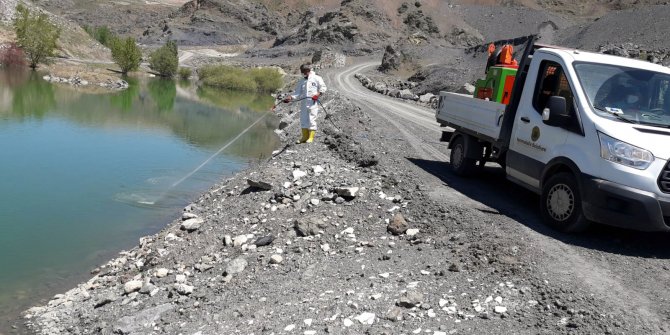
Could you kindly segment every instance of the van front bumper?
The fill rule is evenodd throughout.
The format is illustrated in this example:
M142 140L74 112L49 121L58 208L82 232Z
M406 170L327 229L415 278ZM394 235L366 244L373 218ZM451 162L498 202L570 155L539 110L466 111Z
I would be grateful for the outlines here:
M660 198L654 193L633 188L605 180L599 179L584 175L581 180L582 198L582 206L585 217L592 221L604 224L642 231L670 231L670 198Z

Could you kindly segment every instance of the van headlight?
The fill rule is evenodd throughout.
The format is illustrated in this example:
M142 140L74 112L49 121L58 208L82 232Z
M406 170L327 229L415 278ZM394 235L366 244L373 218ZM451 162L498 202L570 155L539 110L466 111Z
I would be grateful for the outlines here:
M641 170L648 168L655 158L650 151L637 147L604 134L600 132L598 132L600 144L601 157L607 160Z

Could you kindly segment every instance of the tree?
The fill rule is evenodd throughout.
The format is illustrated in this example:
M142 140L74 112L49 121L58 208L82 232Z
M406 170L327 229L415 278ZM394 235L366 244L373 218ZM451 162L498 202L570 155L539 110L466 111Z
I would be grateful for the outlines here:
M43 63L47 58L53 56L56 48L56 43L60 35L60 29L49 21L46 14L40 14L32 15L27 7L20 4L16 6L16 16L13 22L14 29L17 37L17 43L24 51L28 57L30 63L30 67L34 70L39 63Z
M134 38L130 37L126 38L112 38L110 42L109 42L113 60L120 67L123 74L126 74L130 71L134 71L138 69L140 64L142 55L141 51L137 45Z
M157 72L163 77L172 77L177 73L178 67L178 53L177 44L173 41L168 41L164 46L151 53L149 57L149 67L153 70Z

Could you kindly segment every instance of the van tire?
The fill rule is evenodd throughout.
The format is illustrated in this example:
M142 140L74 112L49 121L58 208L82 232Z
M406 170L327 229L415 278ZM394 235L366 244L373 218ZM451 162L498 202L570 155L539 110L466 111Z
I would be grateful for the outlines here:
M452 171L457 175L466 177L473 175L476 171L476 159L466 157L467 149L465 143L465 135L458 135L453 141L450 154L450 160Z
M560 172L547 179L542 188L541 201L541 214L545 223L555 229L564 232L580 232L585 230L590 226L591 222L586 219L583 213L582 206L582 198L579 186L573 174L566 172Z

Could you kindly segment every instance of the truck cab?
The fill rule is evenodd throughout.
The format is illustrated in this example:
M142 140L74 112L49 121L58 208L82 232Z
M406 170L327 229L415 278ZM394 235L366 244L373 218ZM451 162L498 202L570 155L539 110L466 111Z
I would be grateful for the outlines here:
M470 109L479 109L471 113L465 107L466 97L442 94L437 114L438 121L455 129L451 138L452 164L460 164L455 171L461 172L475 168L472 162L498 161L505 169L508 179L539 194L541 214L546 224L563 231L577 231L585 229L591 222L596 222L644 231L670 231L670 89L670 69L646 62L613 56L561 48L538 48L522 62L522 70L517 76L512 101L502 114L500 103L490 101L468 102ZM491 113L495 122L482 125L485 113ZM468 119L467 113L476 115L476 120Z

